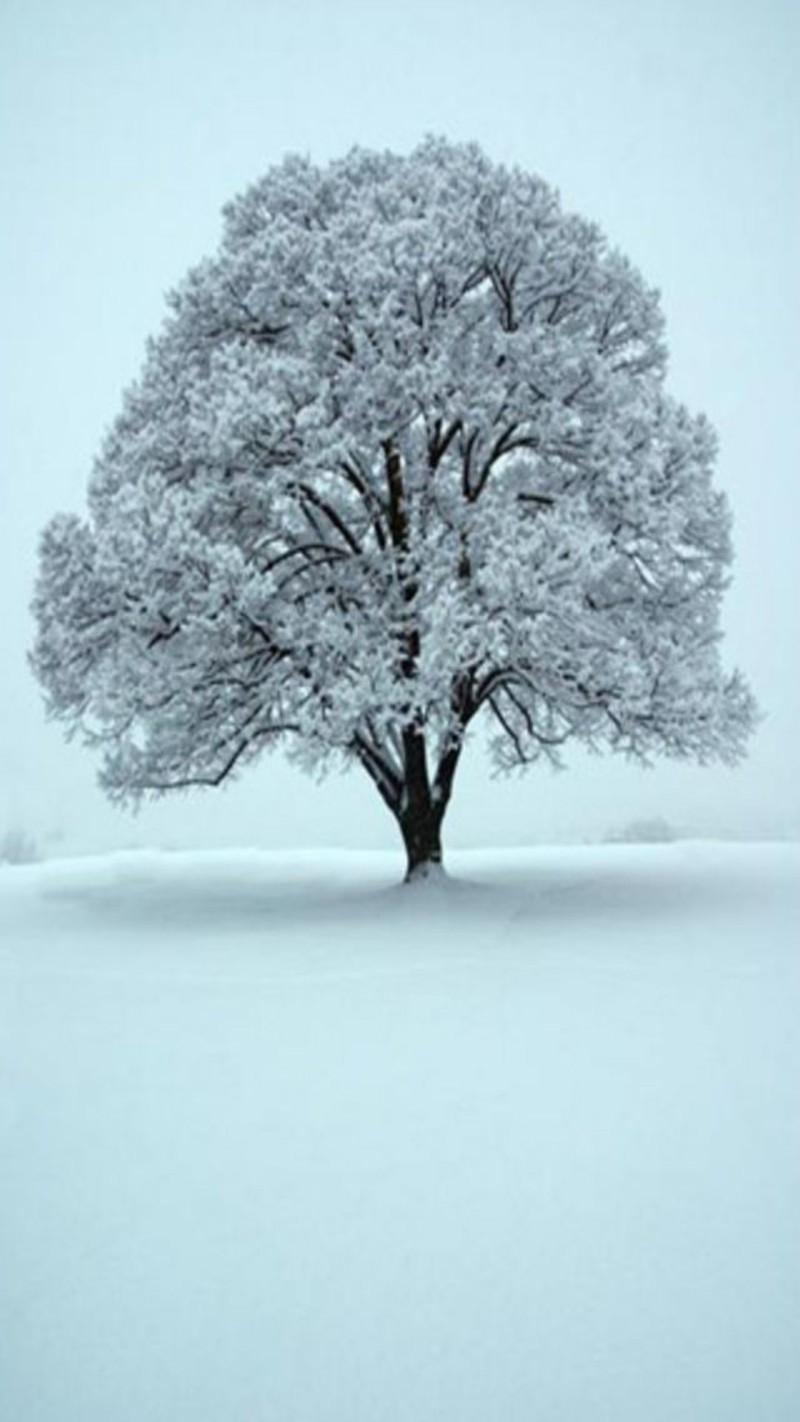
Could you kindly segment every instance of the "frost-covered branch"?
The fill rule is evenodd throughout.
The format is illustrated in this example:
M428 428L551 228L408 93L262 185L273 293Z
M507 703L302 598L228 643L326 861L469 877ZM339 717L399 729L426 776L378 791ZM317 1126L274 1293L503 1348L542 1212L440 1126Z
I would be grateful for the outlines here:
M358 150L325 168L290 157L227 207L220 251L188 273L101 450L90 483L88 517L57 517L44 532L35 602L38 633L32 660L52 713L105 755L105 783L118 798L225 780L279 739L310 769L345 757L360 763L401 826L411 863L436 857L439 831L469 729L482 714L494 726L496 763L508 767L555 755L569 738L647 758L653 753L732 760L742 753L757 716L746 684L720 667L719 607L731 560L730 515L712 480L717 445L711 427L666 394L664 327L656 293L590 222L562 212L555 194L540 178L494 165L476 148L430 139L407 158Z

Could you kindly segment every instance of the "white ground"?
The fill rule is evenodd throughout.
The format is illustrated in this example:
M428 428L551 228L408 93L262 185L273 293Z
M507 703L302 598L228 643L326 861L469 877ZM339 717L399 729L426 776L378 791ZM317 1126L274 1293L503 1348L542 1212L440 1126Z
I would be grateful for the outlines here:
M401 865L389 856L135 855L0 871L0 1419L12 1422L792 1422L800 1416L800 847L685 845L452 855L459 882L408 890L391 887Z

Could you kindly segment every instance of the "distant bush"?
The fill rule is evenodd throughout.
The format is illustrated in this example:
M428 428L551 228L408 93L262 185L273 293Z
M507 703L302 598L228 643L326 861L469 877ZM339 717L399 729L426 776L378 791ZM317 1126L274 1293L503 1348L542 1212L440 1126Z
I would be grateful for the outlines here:
M665 843L673 841L681 837L675 828L664 819L659 817L636 819L619 830L613 832L606 836L607 843Z
M13 828L6 831L0 839L0 864L21 865L38 862L41 856L35 840L20 828Z

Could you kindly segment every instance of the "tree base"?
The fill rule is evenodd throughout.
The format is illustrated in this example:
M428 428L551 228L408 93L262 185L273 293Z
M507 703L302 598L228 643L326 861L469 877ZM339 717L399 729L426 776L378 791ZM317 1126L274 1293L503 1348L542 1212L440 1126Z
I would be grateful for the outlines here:
M427 882L442 882L447 876L443 863L439 859L421 862L408 866L404 882L408 884L415 884Z

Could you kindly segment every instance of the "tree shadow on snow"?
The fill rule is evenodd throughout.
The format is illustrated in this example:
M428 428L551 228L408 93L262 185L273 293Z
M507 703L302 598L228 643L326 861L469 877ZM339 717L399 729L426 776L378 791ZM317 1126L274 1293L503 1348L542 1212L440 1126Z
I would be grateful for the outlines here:
M320 934L327 928L391 928L424 923L432 931L476 924L499 928L521 923L580 928L613 920L665 922L738 911L737 907L769 895L769 885L742 853L706 855L645 847L633 854L604 849L528 851L496 856L454 854L451 875L443 880L408 886L400 883L400 861L387 856L330 856L311 856L282 862L280 856L146 855L114 856L61 872L55 863L42 887L42 898L95 924L133 930L158 929L207 934L244 931L268 935L288 928Z

